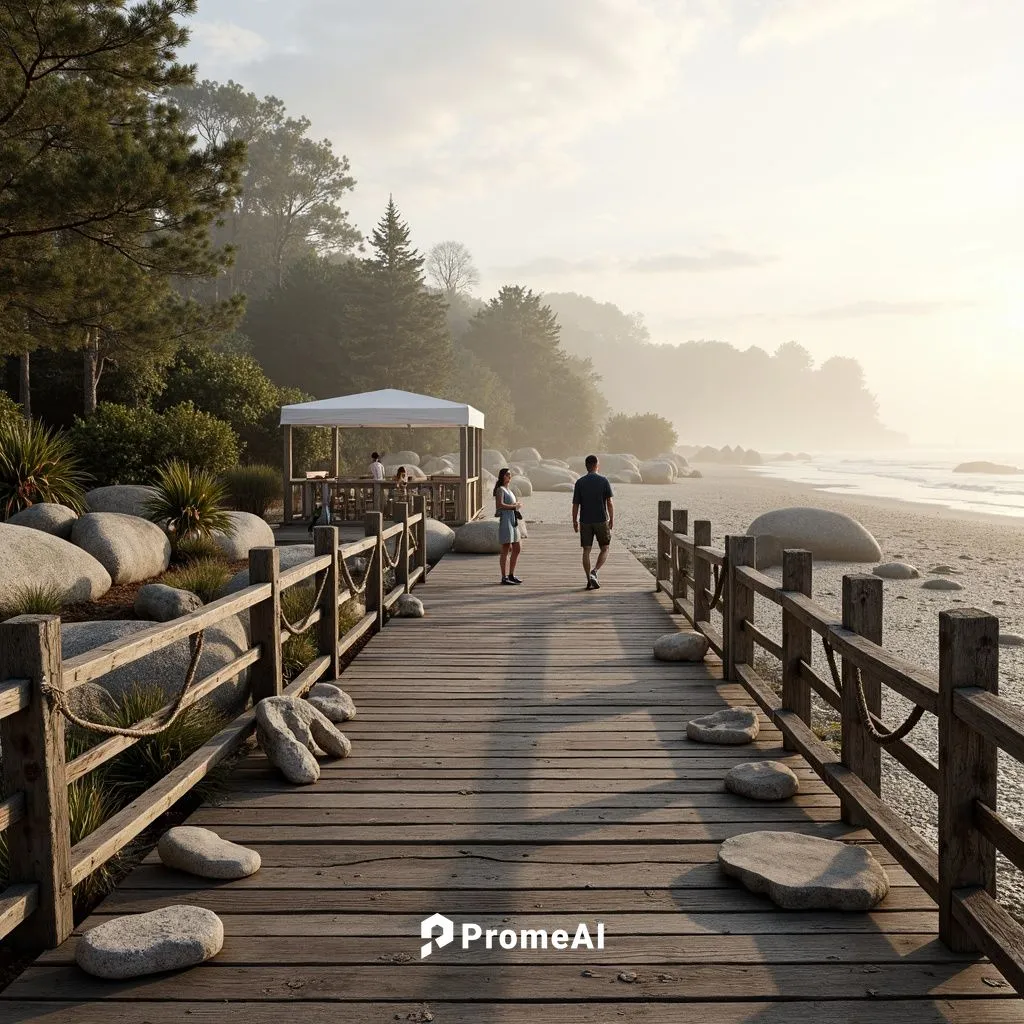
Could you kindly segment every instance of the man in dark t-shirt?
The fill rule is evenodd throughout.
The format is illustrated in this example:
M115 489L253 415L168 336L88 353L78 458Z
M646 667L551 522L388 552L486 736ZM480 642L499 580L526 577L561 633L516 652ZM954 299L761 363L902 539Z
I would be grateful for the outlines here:
M606 561L614 521L613 494L609 480L598 473L599 461L597 455L588 455L585 461L587 474L576 481L573 494L572 515L574 532L579 533L583 550L582 563L587 579L586 590L599 589L598 572ZM600 546L596 565L591 569L591 550L595 538Z

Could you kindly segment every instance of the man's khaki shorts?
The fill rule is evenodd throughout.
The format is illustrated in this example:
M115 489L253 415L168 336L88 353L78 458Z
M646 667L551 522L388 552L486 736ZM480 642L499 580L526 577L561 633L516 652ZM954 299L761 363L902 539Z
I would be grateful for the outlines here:
M607 522L592 524L580 523L580 535L581 547L587 548L592 547L595 538L600 548L610 546L611 532Z

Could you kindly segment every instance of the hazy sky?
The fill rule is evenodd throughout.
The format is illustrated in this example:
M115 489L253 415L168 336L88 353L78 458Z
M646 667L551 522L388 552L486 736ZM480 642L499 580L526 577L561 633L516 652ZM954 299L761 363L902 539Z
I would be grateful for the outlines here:
M712 339L773 350L789 339L805 345L819 361L837 353L860 358L888 425L909 432L916 442L1024 448L1024 0L292 0L202 0L187 58L198 63L200 77L237 81L260 94L274 93L350 159L357 186L348 204L356 226L368 230L393 192L420 249L449 237L468 244L482 273L481 296L511 282L551 291L574 290L644 314L655 341Z

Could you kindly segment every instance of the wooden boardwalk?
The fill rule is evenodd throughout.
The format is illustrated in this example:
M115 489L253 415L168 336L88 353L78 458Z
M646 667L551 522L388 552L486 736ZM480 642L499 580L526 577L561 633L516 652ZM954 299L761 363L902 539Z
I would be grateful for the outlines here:
M136 869L83 927L123 914L179 903L197 903L221 914L227 938L216 960L186 973L124 983L95 982L73 967L74 938L44 957L0 995L0 1022L71 1024L346 1022L500 1022L640 1020L659 1024L1005 1022L1024 1020L1023 1006L992 966L939 945L935 905L867 834L839 823L837 800L801 760L781 750L779 732L765 725L756 744L741 748L709 748L686 740L685 720L730 704L752 704L741 686L722 683L719 665L677 666L651 660L652 639L677 626L652 593L651 577L619 546L605 568L600 592L585 594L573 535L553 527L534 527L521 564L522 588L498 588L496 559L450 556L420 592L429 617L395 623L372 641L343 676L360 714L346 729L355 746L350 760L326 764L316 787L284 785L257 754L235 771L225 796L190 819L261 851L264 868L250 880L206 885L149 861ZM716 845L727 836L766 827L868 843L890 873L892 892L871 914L786 913L720 875ZM603 951L462 949L458 940L421 961L420 921L436 912L496 929L605 927ZM722 791L725 769L753 757L786 759L801 778L801 795L780 805L755 804Z

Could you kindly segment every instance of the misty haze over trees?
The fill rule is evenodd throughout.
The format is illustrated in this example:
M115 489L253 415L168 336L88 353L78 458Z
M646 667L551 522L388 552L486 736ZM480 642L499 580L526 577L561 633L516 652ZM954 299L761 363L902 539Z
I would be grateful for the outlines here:
M466 245L451 238L421 250L393 197L367 239L350 220L343 203L357 185L347 159L274 96L260 97L234 82L195 81L187 69L171 63L124 78L114 57L107 75L42 81L0 127L8 183L0 193L0 267L8 284L0 305L0 354L6 355L6 389L46 421L63 425L97 416L96 437L128 437L133 417L173 411L187 394L196 411L230 424L250 459L272 459L277 409L283 403L392 386L470 402L485 412L491 444L532 444L553 455L598 448L604 426L614 414L650 414L668 439L673 425L683 443L775 448L876 447L900 440L883 427L857 361L836 356L817 368L801 345L787 341L774 354L713 341L653 345L641 315L625 313L612 304L574 293L538 294L512 281L492 295L477 296L480 274ZM157 6L143 35L122 45L122 58L131 59L131 47L180 45L183 35L166 8ZM68 150L58 162L48 148L30 143L80 95L91 99L64 127ZM136 181L136 208L120 214L117 181ZM58 218L46 204L62 173L68 212ZM306 469L327 451L314 436L298 455ZM96 175L97 160L110 162L111 175ZM118 153L138 149L128 169ZM33 40L22 40L31 66ZM218 387L194 387L200 376ZM40 182L37 192L16 183Z

